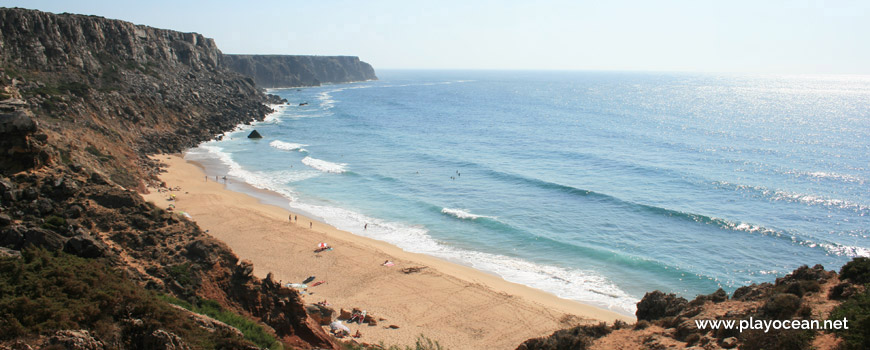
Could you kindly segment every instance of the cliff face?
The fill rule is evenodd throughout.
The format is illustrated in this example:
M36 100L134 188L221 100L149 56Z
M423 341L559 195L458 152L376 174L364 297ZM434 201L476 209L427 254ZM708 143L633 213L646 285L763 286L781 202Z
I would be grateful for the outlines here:
M224 65L237 72L252 78L258 86L270 88L281 87L317 86L325 83L342 83L371 80L377 80L373 67L367 63L360 61L358 57L350 56L305 56L283 55L223 55L223 61Z
M190 301L216 300L228 309L261 322L281 340L296 347L335 348L329 337L306 315L298 294L271 281L254 278L250 264L243 263L227 246L205 234L195 223L147 203L132 189L145 190L145 182L155 184L156 163L146 156L156 153L177 152L251 120L261 120L271 109L263 104L277 102L257 89L252 80L221 66L222 56L212 40L197 34L157 29L93 16L57 15L38 11L0 8L0 223L0 253L13 254L29 247L41 247L106 262L142 287ZM79 321L102 341L114 342L144 323L157 334L165 334L164 322L154 319L113 319L100 326ZM33 337L28 318L11 323L0 318L0 343ZM2 327L17 324L14 335Z
M158 63L176 68L183 66L197 70L213 70L218 67L221 55L213 40L196 33L181 33L92 16L62 15L19 9L5 9L0 13L1 37L4 63L12 63L20 67L46 71L62 71L70 68L79 69L84 72L97 74L106 69L105 63L112 58L118 61L142 64Z

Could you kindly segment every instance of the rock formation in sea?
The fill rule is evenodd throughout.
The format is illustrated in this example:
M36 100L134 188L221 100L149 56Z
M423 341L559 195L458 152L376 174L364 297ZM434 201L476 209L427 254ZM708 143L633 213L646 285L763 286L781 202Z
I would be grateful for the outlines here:
M327 83L344 83L371 80L377 80L374 69L368 63L360 61L358 57L350 56L308 56L286 55L233 55L225 54L223 57L224 65L237 72L253 78L254 82L259 86L269 88L315 86Z
M185 218L144 201L137 191L146 192L146 186L170 190L155 177L160 168L148 155L181 151L244 123L263 119L278 98L265 95L252 79L227 69L213 40L194 33L182 33L93 16L48 13L33 10L0 8L0 231L0 349L20 343L63 348L69 342L89 343L90 348L197 348L204 347L249 348L271 346L263 343L268 336L296 348L338 348L331 338L306 313L299 295L270 279L252 276L252 264L240 260L228 247ZM191 320L184 312L168 307L164 299L198 310L223 310L240 315L268 335L257 337L214 328L214 323ZM34 279L17 278L23 273Z
M254 130L246 137L248 138L255 139L259 139L263 138L261 134L256 130Z

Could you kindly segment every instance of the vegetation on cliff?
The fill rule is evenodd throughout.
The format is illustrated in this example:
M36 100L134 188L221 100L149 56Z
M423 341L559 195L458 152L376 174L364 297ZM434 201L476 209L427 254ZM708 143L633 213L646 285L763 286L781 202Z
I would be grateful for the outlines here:
M197 348L251 348L251 344L234 333L220 329L210 332L194 323L186 314L166 304L154 293L132 283L121 273L100 259L84 259L60 252L49 252L42 248L33 247L22 251L21 257L10 257L0 258L0 327L0 340L25 339L38 339L32 343L53 341L40 336L49 336L63 330L88 330L94 342L98 342L109 348L136 348L165 346L166 341L178 336L190 345Z
M222 317L248 320L249 331L258 328L286 345L302 348L336 348L331 339L307 317L298 294L270 280L253 277L251 264L238 259L227 246L204 233L195 224L144 201L135 190L144 191L146 182L156 186L158 167L147 155L180 151L243 123L263 119L275 99L263 94L253 81L221 66L222 55L211 40L194 33L180 33L97 17L0 8L0 147L5 151L0 159L0 248L5 254L47 257L35 260L77 266L66 271L61 284L77 285L101 277L108 283L97 288L105 293L83 294L73 290L62 293L43 293L43 287L53 284L53 276L38 274L9 295L19 302L38 300L49 307L38 319L28 318L7 302L0 311L10 332L0 342L0 346L36 339L87 340L97 348L144 348L137 332L127 332L129 321L178 348L245 348L244 336L219 321L176 308L153 296L155 292L173 296L194 305L215 305L205 300L217 301ZM118 308L103 308L104 300L111 292ZM85 262L66 257L59 251L95 261ZM146 310L124 316L128 307ZM202 329L221 329L202 338ZM28 253L35 247L46 249L49 253ZM190 328L188 316L196 318L196 327ZM256 341L263 347L268 337ZM100 275L94 276L85 271L96 270ZM69 303L69 312L59 308Z

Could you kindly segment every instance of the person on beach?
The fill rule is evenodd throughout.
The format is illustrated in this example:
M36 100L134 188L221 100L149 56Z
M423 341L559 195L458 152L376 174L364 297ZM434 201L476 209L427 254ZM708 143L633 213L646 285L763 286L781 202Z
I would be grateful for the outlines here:
M298 222L298 216L294 216L294 221Z
M288 221L292 222L293 221L292 216L293 215L289 215L288 217Z
M208 178L207 174L205 177L205 182L207 182Z
M364 230L367 230L367 223L365 223L364 228Z
M313 228L313 223L311 222L309 222L309 227L310 229Z

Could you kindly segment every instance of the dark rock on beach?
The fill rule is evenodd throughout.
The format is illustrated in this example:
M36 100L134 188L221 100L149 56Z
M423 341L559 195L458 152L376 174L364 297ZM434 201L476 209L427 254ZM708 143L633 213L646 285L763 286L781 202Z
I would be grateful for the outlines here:
M256 130L254 130L246 137L248 138L255 139L259 139L263 138L260 133Z

